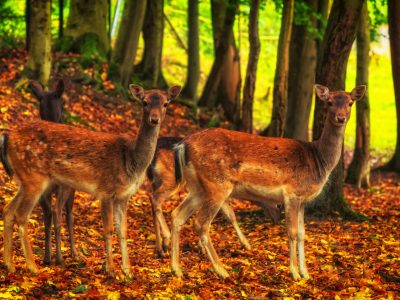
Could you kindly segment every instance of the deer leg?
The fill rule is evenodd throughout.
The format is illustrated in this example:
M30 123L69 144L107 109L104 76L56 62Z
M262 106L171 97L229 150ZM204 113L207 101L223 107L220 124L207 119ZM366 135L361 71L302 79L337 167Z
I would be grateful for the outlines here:
M74 234L74 219L72 211L73 210L74 196L74 190L69 188L68 187L66 199L66 203L64 205L66 209L66 219L69 236L69 237L71 256L74 259L78 259L80 258L77 250L76 250Z
M156 216L158 220L159 225L161 229L163 239L162 241L162 245L164 252L167 252L170 245L171 234L165 219L164 215L162 211L162 207L161 207L157 210L156 211Z
M197 198L189 194L184 200L172 213L172 219L171 242L171 264L172 272L178 277L182 277L183 273L179 265L179 239L180 227L185 224L189 217L197 210L200 205L200 203Z
M58 187L57 194L57 199L56 204L53 210L53 218L56 246L56 264L59 265L63 265L63 258L61 250L61 220L62 210L65 204L65 202L62 198L62 191L60 191L60 187Z
M153 222L155 231L156 239L156 247L157 255L160 257L165 257L166 253L163 248L162 244L161 227L159 219L157 215L161 212L162 215L161 206L159 202L159 195L153 192L154 197L151 197L151 201L153 218Z
M291 200L287 199L285 202L285 207L286 223L288 234L289 239L290 261L290 271L294 279L299 279L300 277L298 267L297 251L298 237L298 224L299 208L300 204L295 200Z
M31 182L30 189L23 189L23 195L21 195L21 201L19 201L17 209L15 211L15 220L19 227L19 233L22 247L28 268L31 272L36 273L38 272L38 268L34 260L33 254L29 240L27 225L30 215L34 207L38 202L43 191L46 190L48 184L40 181L36 184ZM42 189L38 190L37 187L42 187Z
M51 237L52 215L51 193L45 193L45 194L41 196L39 202L42 208L43 212L45 231L45 250L44 259L43 261L44 265L50 265L51 263Z
M118 200L118 201L114 203L114 214L116 227L116 231L118 236L120 245L122 261L122 269L125 275L129 277L132 277L130 261L129 259L127 245L126 235L127 227L127 205L128 199Z
M200 238L202 244L206 251L206 253L210 260L216 273L224 279L230 276L221 263L213 245L209 233L210 225L213 220L220 209L222 204L225 199L221 201L211 203L209 202L205 202L200 209L195 219L195 223L196 231Z
M304 211L305 205L301 204L299 209L298 216L298 242L299 262L299 271L301 276L307 279L311 277L309 275L308 273L305 260L304 241L305 237L304 220Z
M113 224L113 199L101 199L101 213L103 224L104 232L104 236L106 244L106 271L108 275L114 277L115 273L113 259L112 246Z
M233 210L229 204L225 202L221 205L221 210L225 216L232 224L238 236L241 243L245 249L250 250L251 250L251 247L246 237L245 236L242 232L237 222L235 214Z
M23 195L22 188L20 188L15 196L4 208L3 215L4 213L4 254L3 252L4 258L4 263L7 268L9 272L14 273L15 271L15 267L12 261L12 248L13 242L12 238L13 232L13 226L15 222L15 211L17 208L19 203L22 199Z

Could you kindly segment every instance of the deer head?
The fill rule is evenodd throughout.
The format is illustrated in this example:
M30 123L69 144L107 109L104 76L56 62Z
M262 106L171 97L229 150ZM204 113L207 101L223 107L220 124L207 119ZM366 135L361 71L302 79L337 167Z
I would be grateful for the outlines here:
M361 85L356 87L349 93L342 91L336 91L330 92L328 88L322 85L316 84L315 86L315 90L318 97L321 100L328 106L328 111L327 118L333 125L338 126L345 126L350 116L351 108L354 102L360 100L364 96L366 89L366 85Z
M42 120L59 123L63 123L63 105L64 103L61 97L64 91L64 83L62 79L58 79L55 89L49 92L45 92L42 87L41 84L36 81L30 81L29 87L34 96L39 100L40 104L40 116Z
M141 86L130 84L129 88L134 98L138 100L142 104L143 108L143 119L148 125L153 126L159 125L163 121L168 105L171 101L176 99L179 95L181 90L181 86L173 86L169 88L167 92L165 92L158 90L154 90L144 91Z

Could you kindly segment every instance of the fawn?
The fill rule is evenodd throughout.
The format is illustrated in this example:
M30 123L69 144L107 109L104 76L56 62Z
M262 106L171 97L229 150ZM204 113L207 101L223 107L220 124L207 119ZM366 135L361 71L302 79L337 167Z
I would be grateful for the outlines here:
M39 202L43 210L45 230L45 244L44 265L51 265L51 224L53 219L56 244L56 263L59 265L63 264L63 259L61 251L61 237L60 232L62 211L65 206L66 214L66 218L69 235L69 239L72 258L78 258L78 253L75 246L73 224L73 216L72 211L74 199L74 190L66 186L55 185L42 195ZM42 87L38 82L32 81L29 86L33 94L39 101L40 116L42 120L58 123L63 123L63 104L62 95L64 91L64 81L60 78L57 83L54 91L48 92L43 91ZM55 193L57 201L53 212L51 201L52 193Z
M230 196L269 202L275 204L283 203L289 240L291 274L296 279L301 277L309 278L305 262L304 241L305 237L304 222L304 208L307 202L312 201L322 190L330 174L339 161L342 150L345 128L350 115L352 103L363 98L366 89L364 85L358 86L349 93L342 91L330 91L326 86L315 85L316 95L327 105L327 115L320 139L311 143L292 139L265 137L221 129L209 129L189 136L175 148L176 178L178 182L184 177L189 193L187 197L172 213L171 247L171 267L176 276L183 276L179 263L179 234L180 228L194 212L198 211L195 220L195 229L217 274L224 279L229 276L219 259L210 239L209 230L211 222L226 199Z
M135 85L129 85L132 95L143 104L143 117L136 140L120 135L95 132L62 124L39 121L20 126L16 129L0 131L0 158L8 174L14 174L19 184L18 193L4 209L4 263L10 272L14 272L15 268L12 259L12 236L14 222L18 225L21 242L28 269L35 273L38 269L34 261L27 231L27 223L32 210L39 200L42 194L55 184L63 185L92 194L100 199L106 249L106 271L111 276L115 275L112 248L112 239L114 218L122 256L122 270L127 276L131 276L126 237L127 223L127 202L143 182L145 174L154 154L161 124L164 118L169 103L178 97L181 87L173 86L166 92L158 90L150 90L144 91L142 87Z
M156 238L156 250L159 257L165 257L167 254L167 249L170 244L170 231L164 217L162 206L165 201L180 189L175 180L175 170L173 152L173 147L184 139L177 137L159 137L155 154L152 162L147 171L147 176L151 183L152 187L152 197L150 198L152 207L153 220ZM241 243L247 250L251 249L250 245L247 239L241 231L236 219L235 213L228 203L223 203L221 207L221 211L224 215L232 224L238 236ZM276 225L279 220L280 210L262 202L258 203L263 207L265 215L270 217Z

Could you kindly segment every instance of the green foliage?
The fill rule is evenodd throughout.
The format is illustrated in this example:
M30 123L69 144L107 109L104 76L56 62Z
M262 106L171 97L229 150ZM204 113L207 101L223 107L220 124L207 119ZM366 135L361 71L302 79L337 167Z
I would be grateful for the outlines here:
M325 30L327 22L320 13L310 6L310 4L304 1L295 1L294 12L294 22L296 25L305 26L308 32L315 38L322 41ZM312 23L312 19L315 18L319 24L321 22L321 28L316 27Z
M387 19L387 0L369 0L368 5L370 21L371 41L378 41L379 39L382 35L383 34L379 32L379 28L383 25L387 24L388 20Z
M0 48L9 48L19 46L22 44L20 39L16 39L16 37L24 37L19 33L23 32L25 35L25 19L24 14L19 13L24 11L24 5L21 7L20 3L15 3L8 1L0 1Z

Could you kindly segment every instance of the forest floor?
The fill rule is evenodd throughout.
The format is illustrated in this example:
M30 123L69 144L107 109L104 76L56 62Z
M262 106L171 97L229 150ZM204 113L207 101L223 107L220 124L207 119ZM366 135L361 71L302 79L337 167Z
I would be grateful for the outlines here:
M398 175L390 173L374 173L372 177L372 188L359 190L345 185L345 196L354 210L368 216L368 220L362 222L346 221L336 215L322 219L306 218L306 258L312 279L295 281L291 277L288 267L289 263L288 242L284 220L275 226L259 209L246 202L233 201L233 207L237 213L240 226L249 239L252 251L242 249L231 225L218 215L213 225L211 235L220 256L231 276L225 280L220 280L211 269L210 261L201 254L191 221L184 226L181 235L181 262L185 275L183 279L177 279L170 273L169 258L157 258L155 250L155 237L152 224L149 183L145 184L131 200L128 211L128 246L134 277L128 280L120 274L115 278L107 277L104 270L105 252L98 201L83 193L77 193L74 206L76 244L81 253L81 261L77 262L70 259L67 233L62 229L65 266L43 266L44 232L41 209L38 205L33 211L29 225L29 231L37 263L41 266L40 274L33 275L26 271L25 262L19 242L14 243L17 272L9 275L4 267L0 266L0 298L24 299L29 298L88 298L117 299L121 298L176 299L267 299L274 298L297 299L310 298L333 299L394 299L400 297L400 188ZM141 109L137 103L124 101L121 97L111 96L115 87L107 81L102 68L86 70L84 80L97 75L103 80L101 85L81 85L81 73L74 63L69 63L66 57L60 57L59 61L66 60L59 73L53 75L73 79L66 82L66 92L64 98L68 113L67 120L74 125L107 132L137 132ZM15 90L16 75L22 70L25 55L18 51L0 54L0 127L16 127L22 123L39 118L37 101L23 88ZM172 104L162 128L162 135L177 135L184 136L199 128L190 120L188 108L177 104ZM0 167L0 234L3 230L2 208L15 196L17 188ZM170 224L170 213L183 195L178 195L165 204L165 213ZM120 266L120 254L117 239L114 238L115 260ZM18 241L18 235L15 231L14 241ZM1 250L0 264L4 265ZM4 244L0 238L0 248Z

